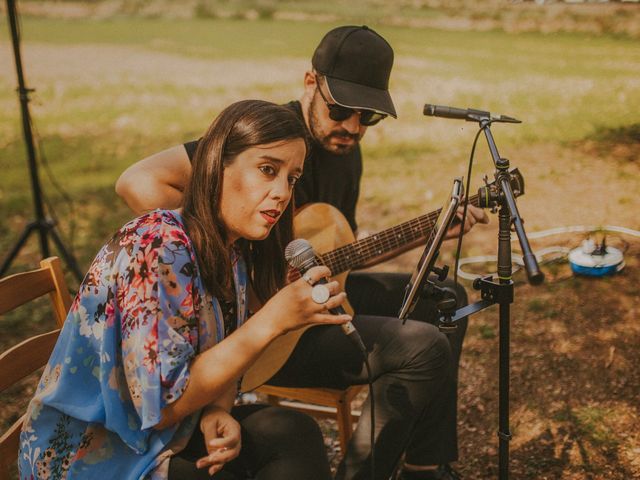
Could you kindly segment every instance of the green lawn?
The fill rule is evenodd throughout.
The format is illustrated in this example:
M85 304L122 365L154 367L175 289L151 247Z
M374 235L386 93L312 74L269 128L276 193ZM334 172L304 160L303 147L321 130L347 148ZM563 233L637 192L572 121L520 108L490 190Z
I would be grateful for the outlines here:
M207 19L179 20L128 18L101 20L22 19L24 69L28 86L36 88L30 107L49 169L75 201L78 222L92 227L75 241L84 266L108 233L130 215L111 191L118 174L128 165L147 154L199 135L219 110L232 101L253 96L284 102L299 97L303 71L320 36L335 24L266 20L255 21ZM396 59L391 88L401 118L372 129L364 146L368 158L364 194L370 205L385 204L391 210L394 195L411 212L424 208L413 191L378 184L392 172L391 186L427 184L435 173L420 167L425 155L439 158L443 179L452 167L463 174L474 125L422 117L424 102L483 108L524 119L524 125L493 127L499 147L514 150L537 144L566 144L639 123L640 115L640 49L636 40L579 34L509 34L501 32L457 32L380 26L379 30L395 48ZM0 24L0 110L0 158L3 168L0 248L6 249L32 212L8 27L5 23ZM54 205L60 203L60 197L41 168L44 188ZM432 188L435 195L444 195L449 182ZM486 157L480 164L484 172L492 166ZM381 227L390 219L381 219L372 226ZM68 215L61 214L64 231Z

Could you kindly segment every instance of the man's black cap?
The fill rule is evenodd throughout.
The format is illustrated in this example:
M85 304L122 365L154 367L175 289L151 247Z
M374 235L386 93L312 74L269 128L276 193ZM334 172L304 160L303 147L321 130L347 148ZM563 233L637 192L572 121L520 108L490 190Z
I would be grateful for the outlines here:
M312 66L319 73L326 77L328 87L331 95L338 104L355 109L366 109L384 113L398 118L388 88L389 80L394 58L393 50L386 40L367 26L344 26L333 29L325 35L315 51L312 60Z

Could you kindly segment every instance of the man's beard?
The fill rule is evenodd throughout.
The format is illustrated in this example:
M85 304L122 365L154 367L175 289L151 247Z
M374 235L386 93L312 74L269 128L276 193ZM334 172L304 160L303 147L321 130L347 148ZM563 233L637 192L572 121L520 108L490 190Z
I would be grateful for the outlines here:
M316 100L317 92L308 106L308 111L309 127L314 141L321 145L323 149L337 155L346 155L352 152L358 145L360 138L360 134L352 134L343 128L339 128L328 133L328 134L320 129L318 117L314 106L317 105ZM352 144L346 145L331 143L331 138L350 138L354 140Z

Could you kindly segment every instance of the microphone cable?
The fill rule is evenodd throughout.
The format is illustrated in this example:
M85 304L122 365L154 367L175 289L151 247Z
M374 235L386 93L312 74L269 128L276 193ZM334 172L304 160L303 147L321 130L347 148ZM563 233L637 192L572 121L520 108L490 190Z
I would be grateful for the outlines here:
M36 142L37 150L39 154L37 156L51 184L58 193L66 205L68 212L68 226L69 230L65 238L62 239L67 241L69 252L72 257L76 257L74 240L76 236L77 219L75 206L70 195L59 182L52 171L50 164L44 150L42 138L35 124L31 121L31 126ZM51 199L42 188L41 193L43 200L47 207L47 212L52 219L55 225L60 225L60 221Z
M365 366L367 374L367 383L369 387L370 411L370 418L371 424L370 433L371 455L370 460L371 474L371 478L375 478L375 403L373 385L373 376L368 358L368 353L363 341L357 330L349 320L346 324L338 325L346 336L358 350L362 356ZM316 254L310 242L302 237L291 241L286 247L284 253L285 259L291 268L295 269L303 277L309 269L321 265L326 266L321 256ZM334 314L346 313L342 305L329 310L329 313ZM327 283L327 278L322 278L315 282L315 285ZM349 403L349 408L348 415L351 416L351 408ZM343 456L347 452L342 452Z
M368 353L366 349L360 348L367 372L367 379L369 392L370 406L370 432L371 458L370 456L371 479L375 479L375 401L373 387L373 377L368 359ZM348 415L351 415L350 410Z
M460 256L464 232L464 225L465 225L468 207L468 201L470 190L470 181L475 153L476 148L479 137L483 130L481 127L476 134L470 154L467 175L467 179L465 193L465 200L463 208L463 216L462 216L455 255L454 281L454 285L457 284L458 273Z

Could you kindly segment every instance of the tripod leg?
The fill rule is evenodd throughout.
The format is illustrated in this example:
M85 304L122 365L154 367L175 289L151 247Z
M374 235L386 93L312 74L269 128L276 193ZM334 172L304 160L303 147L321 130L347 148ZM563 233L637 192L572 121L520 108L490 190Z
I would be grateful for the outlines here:
M18 240L5 259L2 264L0 268L0 276L3 276L8 269L20 250L27 240L32 231L37 228L36 221L27 225Z
M79 282L82 282L83 278L83 275L75 259L72 254L68 252L57 233L53 226L49 231L56 246L61 255Z

